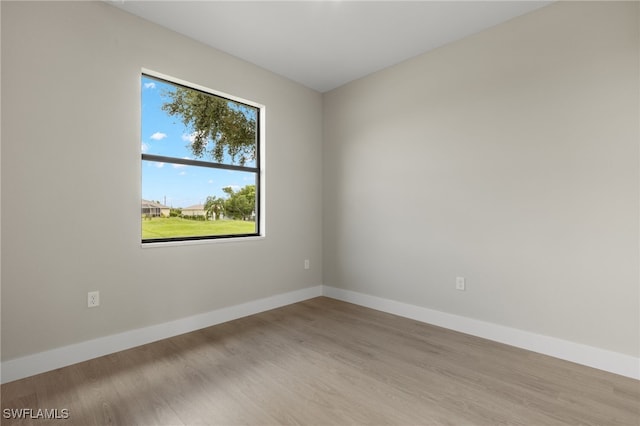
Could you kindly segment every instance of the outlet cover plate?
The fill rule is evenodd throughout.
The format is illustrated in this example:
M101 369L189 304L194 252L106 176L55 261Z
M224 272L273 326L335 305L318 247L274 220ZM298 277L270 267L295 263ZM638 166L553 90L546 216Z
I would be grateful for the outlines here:
M100 305L100 302L99 291L93 291L88 293L88 297L87 301L88 307L96 307Z

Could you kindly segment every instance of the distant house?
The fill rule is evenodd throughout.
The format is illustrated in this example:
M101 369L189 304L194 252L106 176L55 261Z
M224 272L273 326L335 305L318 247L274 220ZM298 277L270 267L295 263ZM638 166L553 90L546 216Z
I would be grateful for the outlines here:
M182 209L182 215L185 216L206 216L205 206L201 204L197 204L199 205L195 205L187 207Z
M157 217L170 217L170 207L165 206L159 203L152 201L144 200L144 198L141 202L141 212L142 216Z

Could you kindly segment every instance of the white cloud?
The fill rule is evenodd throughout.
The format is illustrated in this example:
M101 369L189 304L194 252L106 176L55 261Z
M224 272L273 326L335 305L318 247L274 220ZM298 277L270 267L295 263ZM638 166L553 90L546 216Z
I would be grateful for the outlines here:
M167 137L167 136L165 133L157 132L150 136L151 139L156 140L161 140Z
M183 134L181 137L183 141L189 141L192 145L195 139L195 131L194 133L188 134Z
M210 184L213 184L215 182L212 180L208 180L209 185Z
M158 168L163 168L165 164L164 162L156 162L155 165Z
M149 147L149 145L143 142L141 144L141 152L144 153L148 151Z
M188 173L185 171L183 171L178 174L181 176L185 175Z
M144 84L144 88L149 89L155 89L156 87L155 83L153 82L149 82Z

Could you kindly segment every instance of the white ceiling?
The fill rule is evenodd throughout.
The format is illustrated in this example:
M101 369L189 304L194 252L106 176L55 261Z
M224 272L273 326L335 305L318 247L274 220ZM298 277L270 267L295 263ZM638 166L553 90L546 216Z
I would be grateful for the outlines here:
M346 83L438 47L478 32L551 3L550 1L261 1L162 1L112 0L110 4L218 49L255 64L321 92L327 91Z

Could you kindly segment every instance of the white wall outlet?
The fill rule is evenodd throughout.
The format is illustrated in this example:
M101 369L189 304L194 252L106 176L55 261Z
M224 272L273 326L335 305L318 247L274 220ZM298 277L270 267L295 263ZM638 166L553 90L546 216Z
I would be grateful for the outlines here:
M456 277L456 290L464 291L466 288L465 282L465 278L463 277Z
M310 263L309 259L305 259L304 262L304 269L306 270L310 269Z
M100 302L99 291L93 291L88 293L88 307L96 307L100 305Z

